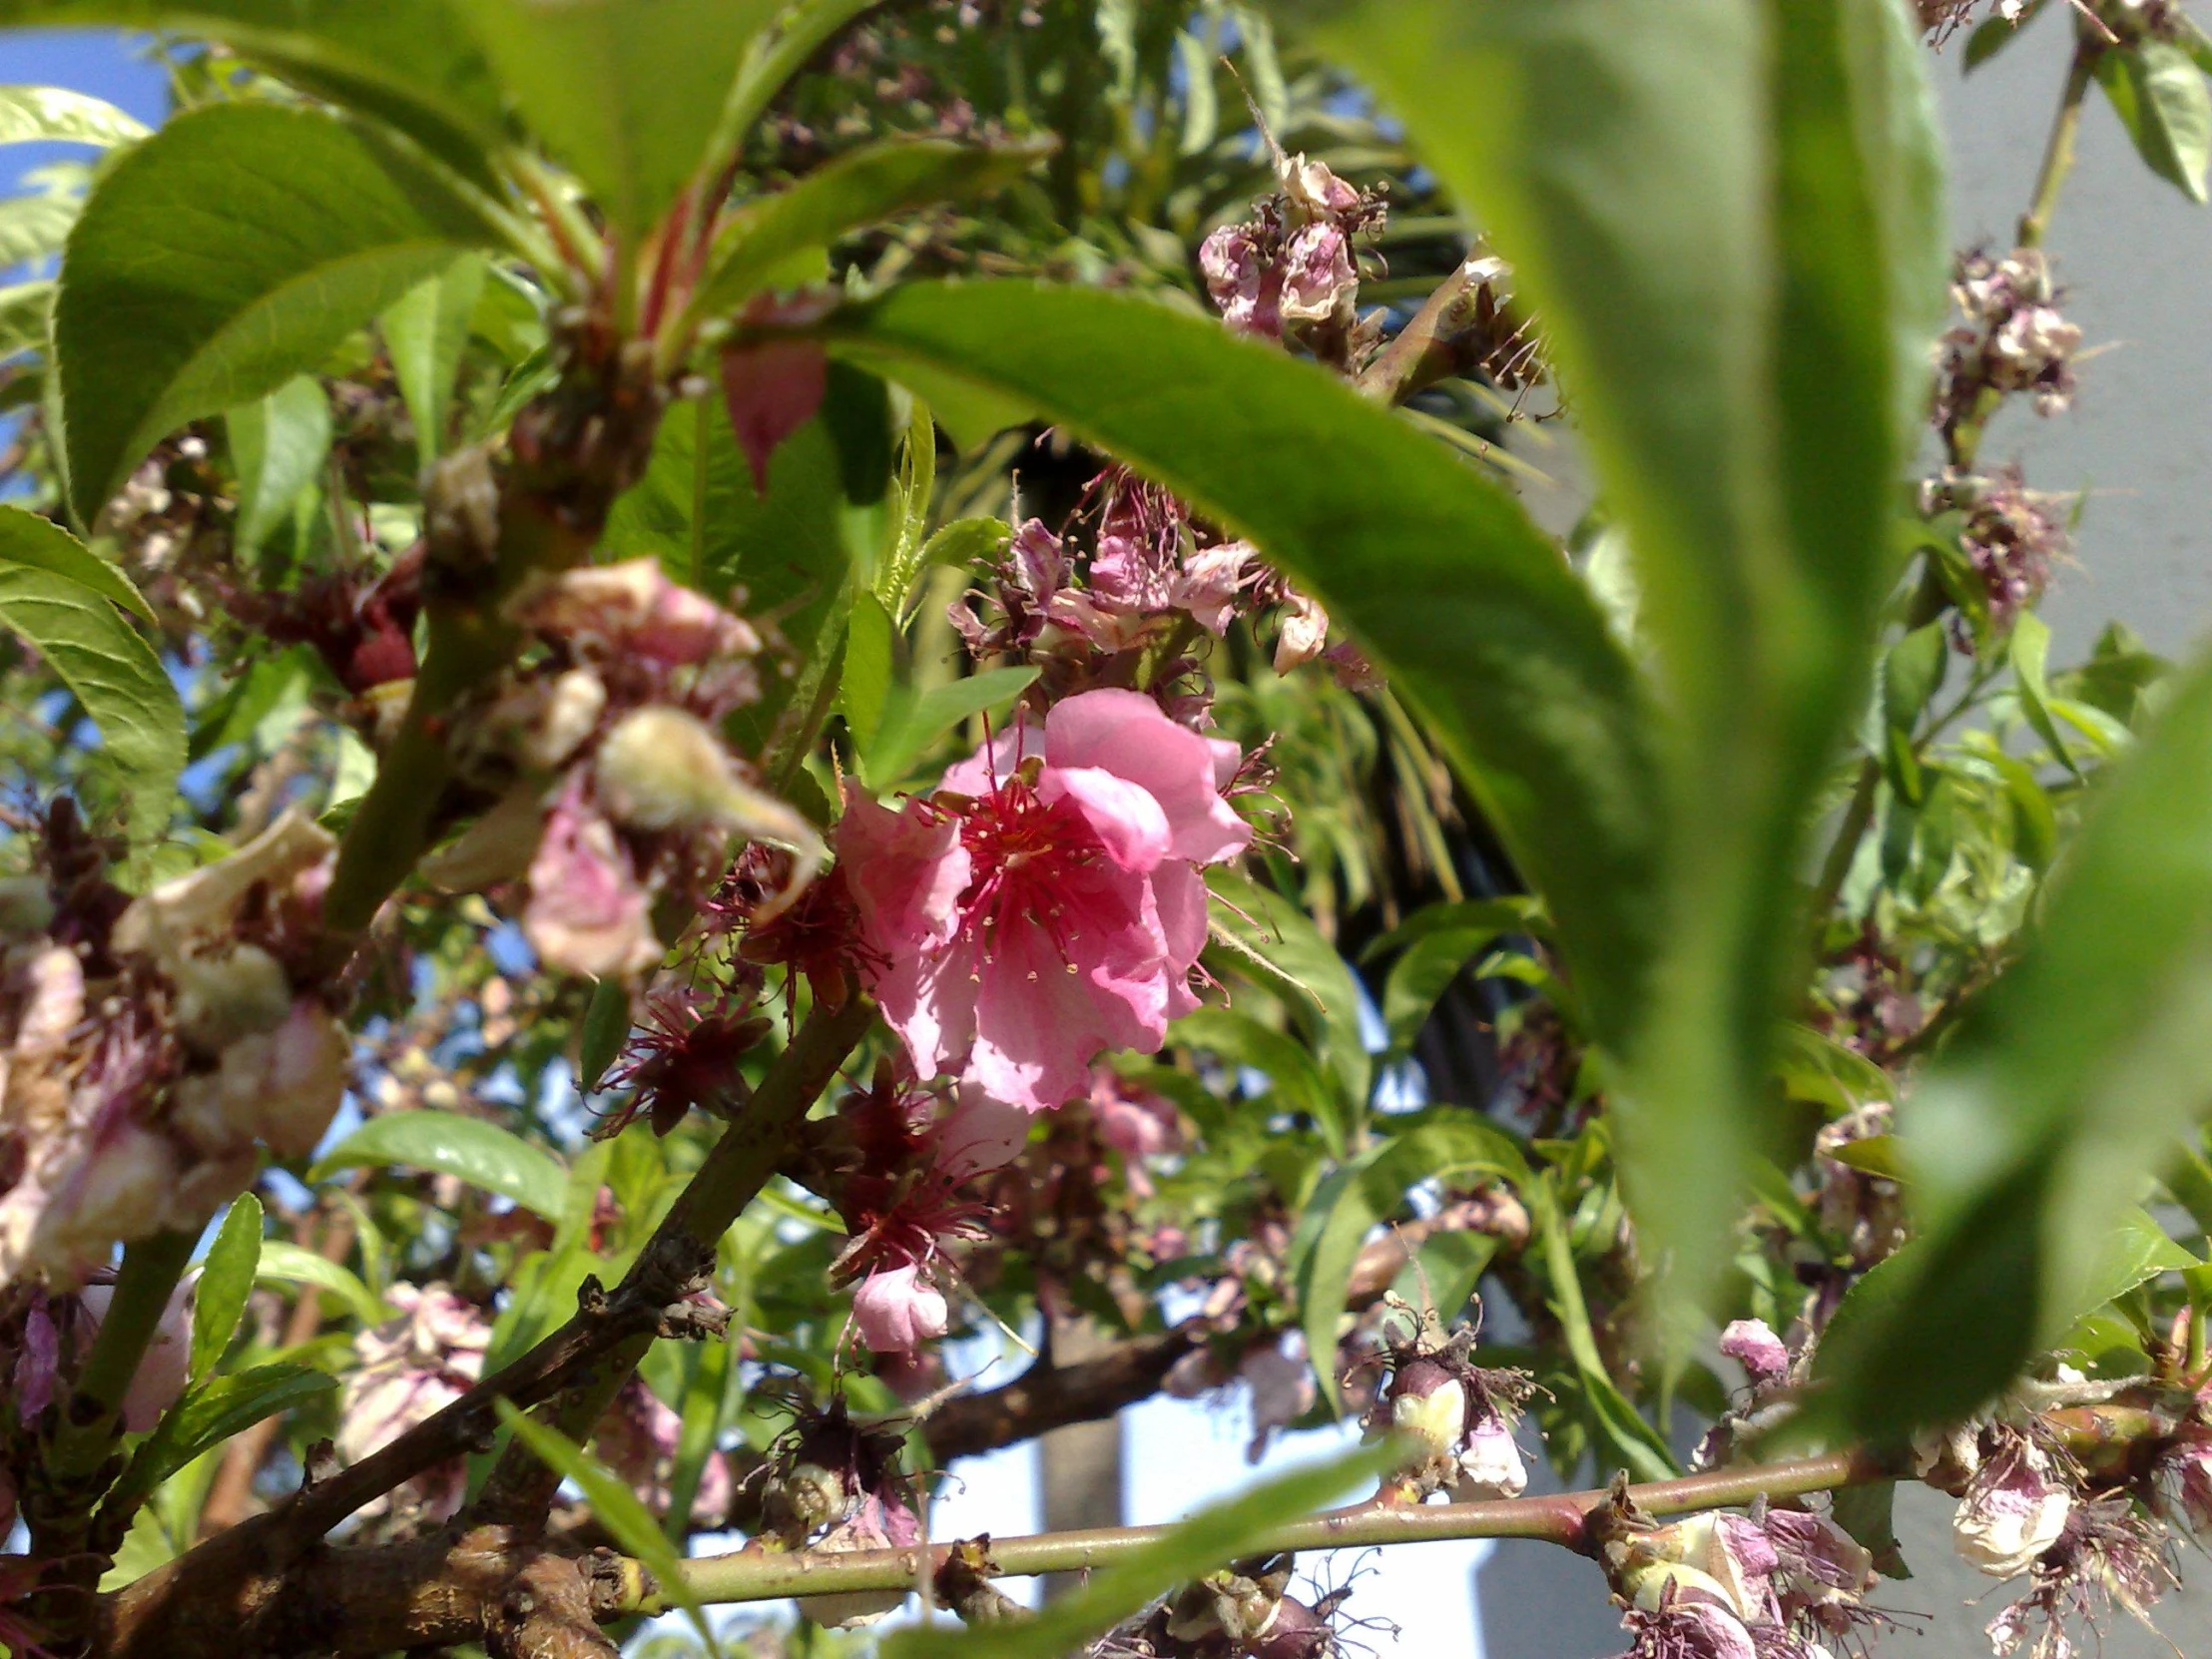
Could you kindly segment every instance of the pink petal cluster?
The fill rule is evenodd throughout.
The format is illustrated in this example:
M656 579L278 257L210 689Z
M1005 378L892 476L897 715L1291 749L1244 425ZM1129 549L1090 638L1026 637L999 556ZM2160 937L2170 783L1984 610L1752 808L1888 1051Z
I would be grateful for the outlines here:
M399 1311L391 1321L356 1335L352 1345L361 1366L345 1381L335 1447L345 1462L359 1462L456 1398L480 1378L492 1328L479 1309L438 1283L420 1287L398 1282L386 1294L386 1300ZM409 1486L426 1511L440 1520L456 1513L465 1494L465 1467L457 1460L419 1475Z
M1171 1020L1197 1006L1189 979L1207 935L1205 890L1198 869L1241 852L1253 833L1221 794L1241 759L1233 745L1206 739L1168 719L1147 696L1108 687L1055 704L1040 727L1025 721L946 775L936 795L888 811L849 785L836 840L870 946L887 965L871 975L874 995L923 1078L952 1073L992 1099L1043 1112L1087 1090L1090 1060L1111 1047L1157 1052Z
M934 1285L918 1277L920 1270L911 1263L871 1273L854 1294L853 1315L863 1342L873 1353L911 1352L920 1343L943 1335L949 1323L946 1299Z

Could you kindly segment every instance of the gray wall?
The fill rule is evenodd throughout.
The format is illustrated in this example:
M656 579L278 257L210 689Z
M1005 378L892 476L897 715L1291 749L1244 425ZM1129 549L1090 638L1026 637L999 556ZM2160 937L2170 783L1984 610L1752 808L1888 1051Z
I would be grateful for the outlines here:
M2212 214L2146 173L2099 95L2091 94L2076 165L2047 242L2087 348L2104 347L2079 367L2080 390L2071 412L2047 420L2013 409L1996 424L1982 450L1989 463L2019 459L2034 488L2090 491L2071 567L2061 572L2044 612L2055 630L2054 661L2080 656L2108 618L2124 619L2156 649L2179 654L2212 630L2212 530L2203 499L2212 474ZM1952 156L1954 242L2006 249L2036 170L2067 57L2066 0L2053 0L2046 16L1968 81L1960 76L1961 37L1937 63ZM1502 1542L1477 1575L1487 1659L1603 1659L1626 1646L1594 1566L1544 1545ZM1901 1489L1898 1529L1915 1580L1886 1586L1875 1599L1891 1609L1923 1616L1875 1642L1881 1659L1979 1658L1989 1652L1979 1627L2006 1603L2008 1592L1958 1565L1947 1544L1950 1501L1922 1487ZM2193 1547L2180 1560L2191 1587L2160 1606L2158 1625L2175 1647L2122 1619L2105 1630L2104 1659L2212 1655L2212 1564Z

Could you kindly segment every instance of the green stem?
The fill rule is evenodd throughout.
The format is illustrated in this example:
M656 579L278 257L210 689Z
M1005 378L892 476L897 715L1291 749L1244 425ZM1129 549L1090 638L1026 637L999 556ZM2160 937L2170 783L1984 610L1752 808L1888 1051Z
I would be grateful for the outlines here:
M2059 106L2047 138L2029 209L2018 222L2016 242L2022 248L2040 248L2046 234L2061 188L2073 164L2076 138L2086 94L2105 45L2084 27L2078 32Z
M89 1473L108 1454L119 1431L120 1407L193 1252L194 1234L166 1230L127 1246L111 1302L79 1375L75 1390L57 1425L47 1466L58 1475Z
M122 1404L191 1257L195 1235L164 1231L127 1247L112 1299L74 1385L41 1449L42 1501L26 1504L34 1556L49 1559L81 1556L87 1549L95 1507L121 1465L110 1461L122 1436Z
M1612 1500L1610 1491L1591 1491L1438 1506L1362 1507L1291 1521L1252 1543L1249 1553L1393 1545L1442 1539L1532 1538L1587 1552L1587 1516ZM802 1595L909 1588L948 1556L951 1543L920 1549L888 1549L843 1553L734 1554L689 1562L685 1579L694 1599L704 1603L748 1602ZM1749 1503L1759 1496L1779 1500L1892 1477L1879 1461L1864 1452L1841 1452L1758 1467L1737 1468L1629 1487L1629 1496L1654 1517ZM1135 1526L992 1540L988 1553L1005 1576L1028 1576L1109 1566L1159 1542L1175 1529L1167 1526ZM664 1591L641 1594L633 1611L656 1613L672 1605Z

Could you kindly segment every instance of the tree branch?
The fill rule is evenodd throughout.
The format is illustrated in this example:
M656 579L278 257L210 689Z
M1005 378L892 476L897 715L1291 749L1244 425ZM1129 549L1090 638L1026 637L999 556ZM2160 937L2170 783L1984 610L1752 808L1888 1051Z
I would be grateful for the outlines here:
M722 1234L774 1173L794 1129L869 1025L873 1005L853 994L834 1010L818 1006L700 1169L616 1291L600 1295L595 1283L576 1316L549 1338L371 1456L216 1537L106 1599L108 1627L118 1634L100 1653L178 1659L233 1659L255 1649L235 1615L208 1625L209 1608L227 1608L283 1627L297 1601L315 1602L318 1564L376 1555L374 1551L327 1550L322 1535L365 1503L419 1473L484 1444L495 1426L494 1400L504 1397L525 1408L544 1402L596 1368L595 1390L616 1371L608 1396L654 1338L667 1311L687 1294ZM172 1633L205 1627L211 1631L206 1646ZM296 1587L288 1581L295 1562L307 1564ZM393 1640L376 1648L421 1645Z

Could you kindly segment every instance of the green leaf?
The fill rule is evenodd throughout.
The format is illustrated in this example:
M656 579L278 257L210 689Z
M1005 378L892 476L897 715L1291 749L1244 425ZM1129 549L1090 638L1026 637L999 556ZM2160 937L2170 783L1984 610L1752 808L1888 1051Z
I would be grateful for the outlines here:
M55 254L62 248L78 214L78 204L65 197L46 195L25 195L0 199L0 267L14 267Z
M1613 1452L1639 1480L1666 1479L1677 1472L1671 1448L1613 1382L1596 1345L1552 1174L1548 1172L1524 1186L1553 1299L1551 1306L1582 1385L1583 1401L1608 1437Z
M1371 941L1360 953L1363 964L1378 961L1396 951L1408 949L1434 934L1485 931L1493 935L1518 932L1543 937L1550 931L1539 899L1525 894L1473 900L1439 901L1424 905L1397 925Z
M531 130L582 180L620 238L633 250L707 161L748 44L779 8L775 0L460 0L460 7Z
M133 143L148 137L149 129L135 118L99 98L61 87L26 85L0 86L0 144L45 141L80 143L106 148Z
M684 1610L712 1652L715 1648L714 1636L696 1599L688 1591L682 1556L631 1486L588 1451L502 1398L494 1401L502 1420L546 1465L577 1485L589 1502L594 1516L621 1548L645 1565L662 1587L662 1594Z
M130 1513L165 1481L203 1453L266 1418L337 1387L335 1380L322 1372L294 1364L273 1364L235 1375L208 1378L187 1390L137 1451L105 1502L111 1512Z
M882 721L894 680L897 628L882 604L871 592L857 594L847 615L845 652L838 692L838 707L863 758L867 754Z
M821 418L809 421L777 447L771 462L769 493L758 495L721 398L708 397L664 417L645 477L615 503L601 544L607 557L657 556L671 578L734 605L741 587L745 612L775 618L784 639L804 651L833 622L850 560L842 528L843 499L836 446ZM763 699L740 713L744 734L755 750L793 696L794 678L772 671L763 674Z
M1210 922L1215 938L1231 938L1240 948L1240 959L1262 966L1261 980L1280 993L1288 988L1287 1005L1314 1037L1317 1050L1356 1116L1366 1110L1373 1070L1360 1022L1361 989L1350 967L1299 905L1224 868L1207 871Z
M1358 1116L1357 1105L1345 1102L1300 1041L1237 1010L1205 1006L1173 1023L1170 1040L1207 1051L1232 1064L1265 1074L1281 1106L1311 1117L1339 1156L1349 1145L1352 1127Z
M2022 612L2015 620L2007 654L2016 678L2019 704L2024 718L2055 758L2078 778L2081 772L2051 714L2051 695L2044 676L2050 630L2040 617L2031 612Z
M15 505L0 505L0 565L15 565L46 571L90 590L150 624L157 621L150 606L121 569L87 547L52 521Z
M1025 174L1047 151L1034 145L987 148L930 140L889 142L863 147L831 160L782 192L750 204L718 232L707 275L691 309L706 316L731 313L761 287L773 285L795 261L824 251L853 232L902 213L964 196L984 193Z
M2212 161L2212 91L2208 91L2204 74L2183 45L2151 40L2132 47L2099 53L2095 63L2096 78L2147 167L2200 205L2207 202L2207 167Z
M298 496L321 472L332 442L332 422L328 398L319 380L300 374L265 397L229 410L225 420L233 461L239 476L240 498L235 537L240 552L251 554L259 549L290 513Z
M1525 1186L1530 1175L1520 1148L1502 1131L1469 1117L1453 1121L1434 1121L1377 1145L1350 1163L1335 1191L1300 1277L1300 1302L1307 1347L1325 1397L1339 1414L1344 1409L1336 1370L1340 1319L1346 1310L1346 1287L1361 1250L1375 1226L1405 1209L1407 1190L1422 1182L1478 1173Z
M830 319L832 341L921 392L942 420L962 387L1033 409L1149 473L1240 534L1320 596L1377 657L1399 694L1415 702L1509 845L1516 864L1550 900L1570 962L1614 1030L1624 1028L1658 935L1649 897L1658 853L1652 804L1659 790L1643 690L1585 590L1553 548L1500 488L1321 370L1229 333L1213 321L1124 294L999 282L909 285Z
M189 1375L195 1382L207 1376L222 1357L244 1313L258 1271L263 1245L264 1214L258 1197L248 1192L235 1201L202 1265L194 1300L194 1321Z
M115 609L109 581L96 589L57 573L44 562L58 550L53 536L67 534L21 509L0 508L0 624L13 629L34 647L99 729L100 762L129 794L131 834L139 842L156 838L167 826L186 752L185 718L180 698L154 651ZM40 563L18 562L14 554L20 547Z
M69 241L55 317L71 485L80 517L89 522L155 441L185 422L260 398L318 365L348 333L489 233L473 211L430 170L369 131L312 110L257 103L214 106L182 115L124 157L95 189Z
M356 1166L393 1164L436 1171L505 1197L549 1220L559 1219L568 1172L550 1153L489 1121L452 1112L425 1109L387 1113L371 1119L316 1161L307 1178L318 1182L337 1170Z
M378 0L366 7L357 0L0 0L0 27L92 24L155 31L222 42L305 90L389 121L443 159L472 173L481 169L480 149L502 139L498 93L486 67L445 0Z
M620 1052L633 1023L629 985L617 976L597 981L581 1025L577 1086L585 1094L597 1089Z
M2009 18L1994 12L1976 25L1969 35L1962 57L1962 73L1968 75L2002 51L2043 8L2046 0L2030 0L2016 17Z
M285 1240L270 1239L263 1243L256 1269L256 1281L294 1284L332 1292L365 1327L374 1327L390 1316L387 1307L350 1270L314 1252Z
M1603 1041L1628 1062L1619 1101L1620 1157L1639 1224L1682 1288L1702 1290L1720 1268L1743 1175L1763 1138L1769 1039L1796 978L1804 815L1863 687L1875 611L1892 580L1891 495L1925 393L1926 353L1941 319L1947 245L1939 225L1940 156L1912 23L1899 0L1554 0L1540 6L1434 0L1306 0L1321 42L1364 76L1455 199L1515 269L1574 396L1600 492L1628 536L1645 598L1642 616L1676 720L1668 788L1652 798L1669 839L1664 876L1645 877L1660 920L1620 929L1651 998L1624 1043L1622 1008L1592 976L1573 895L1537 869Z
M875 788L888 789L902 779L917 757L942 736L975 715L1002 710L1034 681L1039 671L1033 667L1010 667L980 671L919 693L895 680L889 687L876 731L862 758L866 778Z
M439 455L456 378L488 267L480 255L468 254L455 261L444 273L417 285L385 310L380 320L381 330L415 431L419 465L429 466Z
M1263 1481L1239 1496L1207 1508L1156 1541L1144 1545L1091 1575L1080 1591L1050 1602L1033 1618L972 1628L908 1627L889 1636L882 1644L884 1659L1054 1659L1084 1650L1090 1640L1158 1597L1251 1550L1274 1526L1315 1512L1356 1486L1382 1475L1403 1456L1402 1448L1388 1440Z
M1402 1053L1410 1050L1440 996L1470 960L1504 933L1521 931L1519 920L1501 918L1492 924L1428 931L1407 946L1392 965L1385 981L1382 1012L1391 1050Z
M1845 1393L1840 1405L1830 1401L1816 1411L1892 1434L1925 1424L1953 1421L2009 1384L2028 1356L2012 1343L1993 1361L1973 1347L1992 1326L2015 1323L2022 1299L2001 1293L2027 1287L1997 1279L1952 1287L1948 1307L1935 1308L1928 1293L1958 1255L1936 1239L1921 1236L1875 1267L1846 1295L1822 1338L1818 1376L1836 1381ZM2140 1207L2130 1206L2105 1228L2092 1252L2071 1241L2079 1260L2064 1295L2028 1312L2048 1325L2051 1343L2099 1309L2165 1272L2184 1272L2201 1265ZM1901 1330L1930 1315L1960 1315L1964 1324L1923 1334L1911 1355L1884 1352ZM1989 1257L2008 1261L2012 1240L2004 1239ZM1897 1396L1872 1401L1863 1392L1871 1385ZM1960 1294L1993 1305L1978 1313L1959 1298ZM1966 1398L1971 1403L1953 1412L1947 1401Z
M26 351L44 351L48 345L51 302L56 284L49 278L39 278L0 287L0 357L10 357Z
M2212 665L2201 663L2184 677L2133 755L2112 770L2044 903L2041 930L2011 968L1975 1002L1939 1061L1917 1083L1904 1128L1920 1235L1907 1290L1837 1364L1856 1422L1900 1425L1959 1415L1990 1394L2081 1312L2093 1255L2082 1243L2109 1238L2203 1105L2203 1079L2212 1068Z

